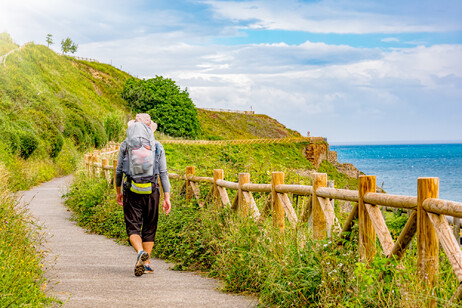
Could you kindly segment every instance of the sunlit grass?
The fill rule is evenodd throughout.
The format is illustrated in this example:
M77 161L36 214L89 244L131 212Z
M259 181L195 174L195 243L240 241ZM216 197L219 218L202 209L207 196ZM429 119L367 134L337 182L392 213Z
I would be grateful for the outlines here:
M46 267L43 262L44 253L41 249L43 238L40 228L34 224L26 209L20 206L15 196L2 184L0 186L0 307L20 307L24 306L35 307L53 303L57 303L57 300L46 295L45 290L47 286L47 282L43 275Z

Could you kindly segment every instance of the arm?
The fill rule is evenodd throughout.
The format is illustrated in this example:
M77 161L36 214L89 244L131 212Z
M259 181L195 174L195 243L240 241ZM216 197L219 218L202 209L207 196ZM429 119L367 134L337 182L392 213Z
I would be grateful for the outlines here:
M164 192L163 210L167 216L169 214L171 210L170 193L168 192Z
M160 146L161 148L160 155L158 163L159 163L159 175L162 186L164 193L163 209L166 215L168 215L171 209L170 194L170 185L168 176L167 165L166 161L165 152L161 144Z
M119 205L123 205L123 197L121 188L123 172L125 171L123 169L124 165L124 161L126 154L126 143L124 140L120 146L117 164L116 171L115 179L117 198L117 202Z

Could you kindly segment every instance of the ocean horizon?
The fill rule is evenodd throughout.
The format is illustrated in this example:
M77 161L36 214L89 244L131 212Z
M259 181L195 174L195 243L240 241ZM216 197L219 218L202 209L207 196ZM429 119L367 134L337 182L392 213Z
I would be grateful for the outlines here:
M417 196L417 178L422 177L439 177L439 197L443 199L462 202L462 142L425 143L421 142L412 143L378 144L354 144L330 145L330 150L336 151L339 163L350 163L366 174L377 176L377 186L382 187L387 193L399 195Z

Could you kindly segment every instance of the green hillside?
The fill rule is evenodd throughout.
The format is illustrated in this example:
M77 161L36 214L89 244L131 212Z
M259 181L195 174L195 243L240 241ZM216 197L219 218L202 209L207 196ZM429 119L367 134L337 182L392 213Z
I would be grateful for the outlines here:
M244 139L276 138L297 137L301 137L300 133L289 129L274 119L268 116L260 114L247 114L228 112L211 111L202 109L198 109L198 117L201 124L202 132L204 139L221 140Z
M2 56L9 52L10 51L19 47L17 44L15 44L9 35L5 33L0 33L0 56Z
M129 75L109 65L83 61L78 61L71 57L60 55L45 46L29 43L11 53L4 59L5 66L0 65L0 162L9 170L13 188L24 188L63 173L68 173L73 170L77 159L76 151L91 147L100 147L109 139L118 138L128 111L120 94L122 88ZM14 49L15 45L7 34L1 34L0 43L2 52Z

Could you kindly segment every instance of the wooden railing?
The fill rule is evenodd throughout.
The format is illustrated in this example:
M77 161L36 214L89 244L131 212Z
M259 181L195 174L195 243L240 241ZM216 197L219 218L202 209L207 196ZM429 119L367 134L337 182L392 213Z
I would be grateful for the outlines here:
M460 284L453 296L451 302L459 301L462 297L462 252L459 245L459 239L454 236L445 215L449 215L456 219L462 218L462 203L438 199L439 178L418 178L417 197L376 193L376 177L367 175L359 176L359 190L336 189L327 187L327 173L312 173L312 186L304 185L284 184L284 172L273 172L271 183L265 184L250 183L250 173L239 173L238 182L225 181L223 169L213 169L213 177L195 176L195 167L187 167L185 174L168 173L170 179L184 181L183 187L187 200L196 199L200 207L213 203L219 206L229 207L244 217L250 216L257 222L264 220L271 213L274 226L284 233L286 226L286 218L292 228L311 219L313 237L317 240L332 236L332 232L338 232L341 241L348 240L355 220L357 219L359 230L359 249L360 259L364 262L370 262L376 253L376 237L379 242L385 255L389 258L401 258L415 235L417 236L417 266L419 277L430 290L435 286L439 263L439 241ZM379 206L411 210L411 215L396 241L393 240ZM117 160L113 160L113 166L109 165L107 158L103 158L100 164L95 154L85 155L85 160L88 172L96 176L103 176L109 179L114 177ZM332 200L342 200L356 203L342 227L335 216ZM288 195L289 193L301 196L309 196L298 218ZM253 192L269 193L261 212L252 195ZM206 183L212 185L206 198L202 200L198 183ZM116 151L113 146L106 151L101 151L100 155L111 155ZM233 201L229 199L227 190L238 191ZM109 171L113 171L113 176L108 176ZM435 302L430 302L429 306L434 306Z
M247 114L252 115L256 113L252 110L249 111L245 110L235 110L227 109L209 108L199 108L208 111L226 112L232 113Z
M298 138L273 138L251 139L245 139L223 140L174 140L176 139L169 140L165 140L159 141L163 144L183 144L206 145L212 145L235 144L270 144L293 143L299 143L306 142L311 143L324 142L327 140L323 137L300 137Z
M90 62L94 62L99 63L99 61L95 59L83 57L73 56L76 60L86 61Z

